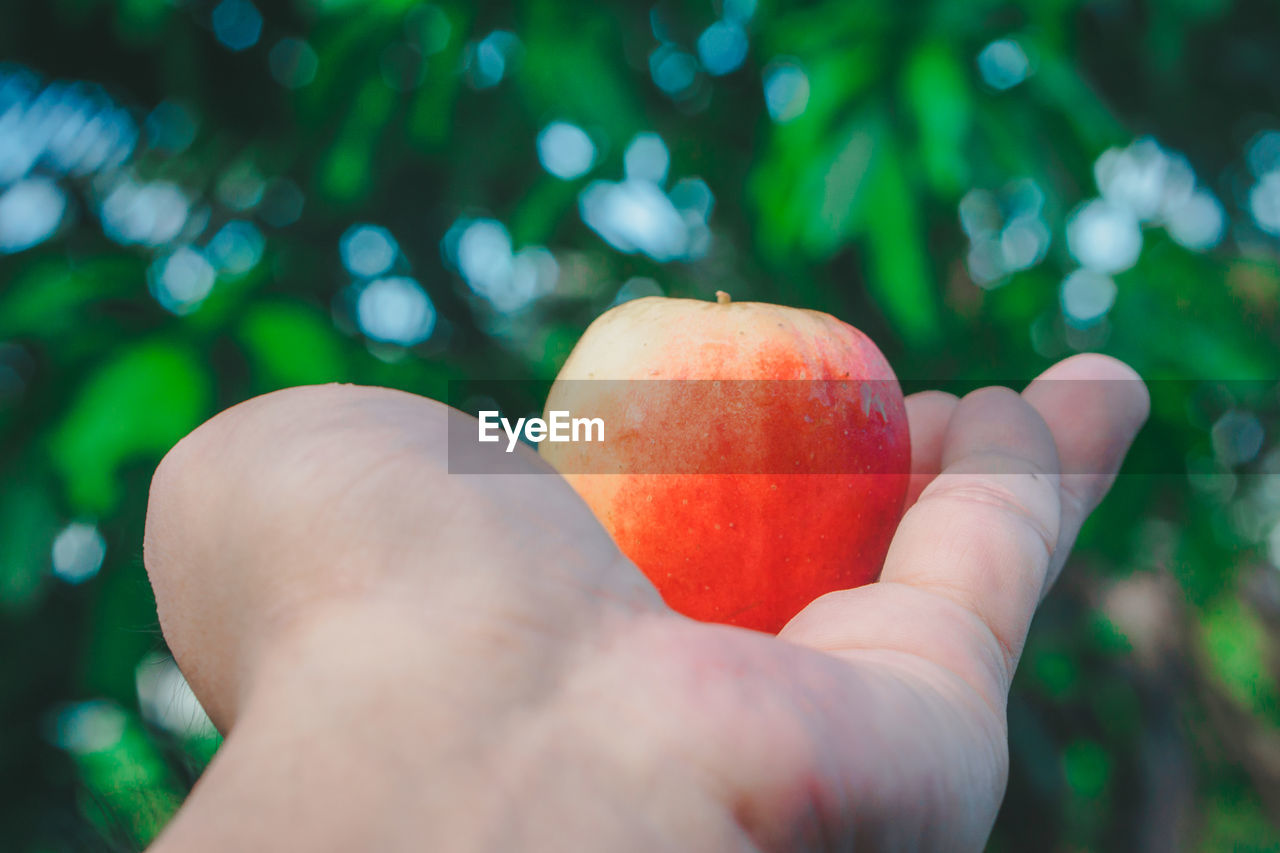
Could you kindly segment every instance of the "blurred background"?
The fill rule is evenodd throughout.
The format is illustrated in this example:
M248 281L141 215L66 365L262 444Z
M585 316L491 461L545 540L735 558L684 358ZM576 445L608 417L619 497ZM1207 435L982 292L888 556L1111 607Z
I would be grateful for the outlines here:
M281 386L337 380L388 385L443 399L452 382L493 378L550 380L587 323L615 302L650 294L765 300L828 311L872 334L908 387L1028 379L1066 354L1093 349L1125 358L1152 381L1155 412L1112 496L1086 528L1070 569L1038 617L1010 705L1012 775L991 850L1280 850L1280 470L1277 309L1280 298L1280 6L1227 0L931 0L467 3L408 0L2 0L0 45L0 849L138 851L163 828L219 742L164 647L140 556L148 477L178 438L223 407Z

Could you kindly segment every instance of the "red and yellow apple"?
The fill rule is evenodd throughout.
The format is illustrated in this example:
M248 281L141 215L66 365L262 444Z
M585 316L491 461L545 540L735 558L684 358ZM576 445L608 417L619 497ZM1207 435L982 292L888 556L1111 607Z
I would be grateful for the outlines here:
M894 373L874 343L858 330L825 313L760 303L734 303L721 292L716 302L653 297L622 303L593 322L571 353L549 394L546 409L602 419L604 442L541 443L539 452L568 479L613 537L622 552L648 576L672 608L693 618L776 632L814 597L875 581L902 511L909 475L910 448L904 400Z

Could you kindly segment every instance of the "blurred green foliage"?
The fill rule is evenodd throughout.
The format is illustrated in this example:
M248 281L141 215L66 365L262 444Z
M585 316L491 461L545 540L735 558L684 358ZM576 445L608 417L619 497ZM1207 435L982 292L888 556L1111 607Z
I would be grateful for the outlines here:
M1280 126L1280 9L1262 1L998 0L628 3L295 0L249 5L243 0L9 0L1 6L0 57L37 74L34 92L54 80L100 83L139 130L125 160L81 175L36 162L68 200L52 234L0 258L0 848L47 851L141 848L161 829L218 745L208 728L157 708L153 681L178 696L139 555L149 473L168 447L208 416L249 396L289 385L333 381L389 385L444 399L450 380L552 377L586 324L619 297L620 286L709 299L713 291L829 311L870 333L911 390L952 382L1025 381L1065 354L1094 349L1124 358L1153 382L1153 417L1109 500L1086 529L1069 570L1037 620L1009 708L1013 757L1009 793L990 846L995 850L1280 850L1280 535L1277 360L1280 355L1280 208L1266 208L1267 132ZM1155 216L1140 230L1141 257L1114 270L1114 304L1090 318L1071 315L1107 287L1063 284L1088 249L1067 234L1100 191L1100 159L1148 136L1187 159L1199 187L1220 201L1218 234L1195 239ZM671 154L667 184L699 176L714 198L700 249L675 257L616 250L590 222L584 192L592 181L620 181L632 138L656 131ZM344 270L339 241L358 222L385 227L398 244L393 274L413 281L379 316L403 329L406 312L429 310L436 321L425 340L401 346L371 326L367 278ZM494 219L517 250L549 248L554 265L518 298L500 298L457 256L459 227ZM123 240L106 201L123 179L181 189L176 233ZM539 165L539 133L555 120L586 130L597 152L590 173L564 180ZM230 222L251 222L250 263L166 268L178 245L215 257L214 235ZM700 37L719 18L739 26L749 45L742 66L720 75ZM168 273L216 274L207 296L175 304ZM986 205L1005 218L993 237L962 217ZM23 219L0 196L0 243ZM38 132L0 116L0 143ZM992 276L977 252L999 250L1005 268ZM769 90L780 68L795 68L786 89ZM0 173L18 155L0 146Z

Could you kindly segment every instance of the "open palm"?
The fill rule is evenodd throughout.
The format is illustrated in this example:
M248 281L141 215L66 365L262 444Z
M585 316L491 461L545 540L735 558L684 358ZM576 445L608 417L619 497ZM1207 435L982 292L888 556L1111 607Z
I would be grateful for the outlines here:
M167 640L200 699L229 739L156 849L455 850L975 849L983 845L1003 794L1007 769L1006 696L1031 617L1063 563L1084 518L1101 499L1147 411L1147 394L1133 372L1111 359L1087 355L1058 364L1022 392L988 388L961 399L931 392L909 399L914 471L909 503L879 583L822 597L777 636L690 621L671 612L566 485L528 454L511 475L450 476L444 447L448 418L464 417L430 401L393 391L334 386L286 391L248 402L213 419L174 449L156 474L148 518L146 556Z

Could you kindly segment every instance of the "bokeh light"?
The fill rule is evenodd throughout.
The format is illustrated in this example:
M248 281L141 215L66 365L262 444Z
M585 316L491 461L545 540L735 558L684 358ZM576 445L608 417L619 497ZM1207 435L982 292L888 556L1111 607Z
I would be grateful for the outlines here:
M477 89L491 88L499 84L507 74L509 65L516 59L521 48L520 40L514 33L504 30L497 30L490 33L480 41L469 46L466 58L466 67L471 85Z
M148 270L148 283L151 294L162 307L174 314L183 315L193 312L208 296L216 283L217 272L207 257L200 251L190 246L182 246L167 254L158 257Z
M178 154L187 149L195 140L198 128L198 122L192 110L186 105L178 101L167 100L162 102L149 113L144 122L144 128L148 146L153 150L170 155Z
M416 280L402 275L371 280L359 288L356 298L356 318L361 331L372 340L408 347L421 343L430 337L437 323L437 311L428 296Z
M1009 182L997 192L975 188L966 193L961 199L958 209L961 226L971 241L965 261L971 279L982 288L994 288L1004 283L1011 274L1034 267L1043 261L1051 243L1051 235L1043 214L1045 195L1035 181L1025 178Z
M642 133L635 136L626 149L624 155L624 171L628 180L649 182L660 184L665 181L670 162L670 157L667 147L659 135L652 133Z
M1138 262L1143 243L1142 225L1163 226L1175 242L1192 251L1205 251L1219 244L1226 231L1226 213L1214 193L1197 185L1196 176L1185 155L1166 149L1151 137L1143 137L1122 148L1109 148L1096 158L1093 174L1102 197L1082 204L1067 220L1067 241L1071 253L1082 266L1110 276L1128 269Z
M688 177L680 180L673 186L669 194L669 198L675 207L682 212L690 212L694 214L704 222L710 218L714 205L714 196L707 183L699 177Z
M979 71L985 83L997 90L1007 90L1024 81L1031 71L1031 64L1028 56L1020 44L1013 39L1005 38L991 42L979 53L977 61Z
M649 70L655 85L665 93L674 98L684 97L696 84L700 68L696 58L676 45L668 43L659 46L649 55Z
M157 181L140 184L128 176L117 182L102 201L99 212L104 233L111 239L123 245L137 245L158 246L168 243L180 234L190 213L190 201L179 187L169 181Z
M265 248L265 239L261 232L250 222L237 220L226 223L209 241L205 250L206 255L218 273L234 276L249 272L261 261Z
M1050 243L1050 235L1047 227L1041 219L1035 216L1017 216L1005 226L1000 235L1001 256L1004 269L1010 272L1014 272L1030 268L1038 263L1044 258Z
M82 702L62 704L54 707L47 716L45 722L45 737L56 746L73 754L90 754L105 751L117 745L123 737L127 722L127 717L123 709L113 702L103 699L96 699Z
M654 133L640 133L635 136L624 152L625 180L621 182L595 181L583 190L579 197L579 211L584 222L612 247L624 253L642 253L657 261L692 260L704 256L710 247L711 233L707 222L714 204L714 197L708 185L701 178L691 177L679 180L668 195L662 189L670 167L670 154L661 137Z
M1274 130L1266 130L1257 134L1251 139L1246 148L1246 161L1251 171L1255 177L1260 178L1271 172L1280 170L1280 131Z
M42 150L42 160L60 172L76 175L84 175L103 167L117 165L131 154L137 135L133 120L124 110L116 107L98 87L80 83L63 84L55 82L46 87L27 108L19 132L25 134L34 149Z
M378 276L389 270L394 263L399 250L395 240L387 229L374 225L363 224L352 226L341 236L339 243L340 252L344 266L353 276L366 277Z
M255 5L247 0L222 0L213 10L211 19L214 35L223 46L232 51L243 51L255 45L260 38L263 22L261 14Z
M1070 215L1067 224L1067 244L1072 255L1085 268L1104 274L1115 274L1133 267L1140 256L1143 240L1138 218L1128 209L1104 200L1089 201Z
M1155 220L1164 211L1173 209L1185 203L1195 188L1195 175L1186 158L1179 153L1166 151L1152 138L1141 138L1125 149L1111 148L1098 157L1094 167L1095 179L1103 198L1115 205L1128 209L1141 221Z
M972 280L981 287L988 288L998 285L1006 279L1007 273L1003 259L1003 249L999 240L983 237L971 243L966 256L966 266Z
M267 225L278 228L285 227L294 223L300 218L305 204L305 196L298 184L289 178L278 177L268 180L265 186L262 199L256 210L258 217Z
M721 14L724 19L741 23L748 21L755 13L758 0L723 0Z
M105 558L106 550L105 540L95 525L85 522L74 522L63 528L53 541L51 551L52 570L55 576L70 584L80 584L94 577L99 571Z
M1262 450L1265 439L1265 429L1256 415L1252 412L1232 407L1213 423L1210 434L1215 457L1225 466L1234 467L1252 462Z
M585 174L592 168L596 155L596 147L587 133L575 125L562 121L556 121L547 125L540 133L537 139L538 156L544 168L553 175L562 179L569 180Z
M277 42L272 48L269 54L269 65L273 78L284 87L290 89L298 89L311 83L315 78L319 63L318 56L312 47L303 39L292 37L286 37Z
M1270 565L1275 569L1280 570L1280 523L1276 523L1270 531L1267 537L1267 552Z
M1260 228L1274 235L1280 235L1280 171L1273 171L1264 174L1249 192L1248 199L1249 211Z
M135 687L142 716L148 722L180 737L205 737L216 733L213 724L172 657L166 654L152 653L142 658L135 670Z
M30 177L19 181L0 194L0 253L13 253L33 247L45 241L55 232L63 218L67 205L66 194L53 180L43 177Z
M621 303L641 298L664 295L664 291L657 281L651 278L638 276L628 279L619 289L612 303L615 306Z
M456 243L450 249L450 235L446 235L446 253L451 257L453 264L472 288L480 292L498 288L510 275L513 258L513 244L507 228L497 220L482 218L474 220L462 220L450 230L456 232Z
M261 200L265 191L266 181L253 163L247 160L239 160L230 166L219 176L216 186L216 194L219 201L230 209L241 212L252 210Z
M689 246L688 230L680 213L657 185L650 181L629 179L621 183L594 182L583 191L579 201L582 219L609 244L623 253L642 252L657 261L669 261L683 257Z
M541 246L527 246L515 252L510 232L502 222L487 218L471 219L462 217L451 227L441 246L447 262L456 269L474 293L488 302L497 312L510 313L521 311L539 297L554 290L559 277L559 266L552 252Z
M496 292L492 291L485 295L497 310L510 312L521 309L543 294L553 291L559 278L559 265L552 251L540 246L528 246L517 251L513 257L511 275L506 287Z
M0 68L0 184L18 180L42 164L59 173L81 176L122 164L133 151L137 138L137 128L131 116L107 96L99 86L83 83L52 82L42 88L37 77L27 71Z
M1111 277L1093 270L1084 269L1071 272L1062 282L1060 294L1063 313L1069 323L1079 328L1087 328L1094 325L1102 319L1113 306L1117 295L1117 286Z
M1226 215L1222 205L1214 195L1202 189L1197 189L1187 197L1185 201L1165 211L1162 221L1171 238L1184 247L1196 251L1202 251L1212 248L1221 242L1226 229Z
M749 45L745 30L736 20L720 20L710 25L697 39L697 52L702 65L709 74L716 76L728 74L738 69L746 59Z
M959 216L962 228L972 240L994 233L1002 226L1002 216L1000 207L993 193L986 190L976 188L967 192L961 199L958 206Z
M767 110L771 118L778 123L785 123L794 120L804 113L810 97L810 84L808 76L800 65L790 60L776 60L766 67L763 76L764 97Z
M37 144L25 131L27 105L37 92L38 82L34 75L22 69L0 69L0 183L7 183L22 177L34 166L41 153Z

